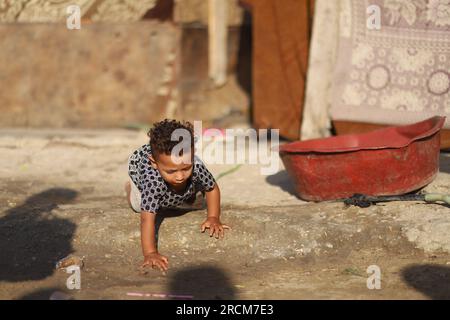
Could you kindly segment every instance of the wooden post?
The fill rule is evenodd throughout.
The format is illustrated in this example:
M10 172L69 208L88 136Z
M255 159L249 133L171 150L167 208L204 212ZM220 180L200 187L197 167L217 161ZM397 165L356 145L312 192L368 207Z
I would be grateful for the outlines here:
M219 87L226 83L227 71L227 25L228 27L227 18L227 0L209 0L208 7L209 11L208 22L209 57L209 76L214 86Z

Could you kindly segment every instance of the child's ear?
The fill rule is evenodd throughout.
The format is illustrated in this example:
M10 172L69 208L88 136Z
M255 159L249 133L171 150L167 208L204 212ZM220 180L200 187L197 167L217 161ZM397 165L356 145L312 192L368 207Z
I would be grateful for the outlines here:
M153 156L151 155L149 155L149 159L152 167L155 169L157 169L157 167L158 167L156 162Z

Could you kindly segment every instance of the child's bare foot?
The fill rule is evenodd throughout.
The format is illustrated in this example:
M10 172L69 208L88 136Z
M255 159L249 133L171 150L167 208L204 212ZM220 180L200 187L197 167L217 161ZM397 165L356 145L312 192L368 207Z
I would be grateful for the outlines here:
M131 195L131 185L130 181L127 181L125 185L125 189L127 196L127 200L131 208L132 205L131 204L130 193Z

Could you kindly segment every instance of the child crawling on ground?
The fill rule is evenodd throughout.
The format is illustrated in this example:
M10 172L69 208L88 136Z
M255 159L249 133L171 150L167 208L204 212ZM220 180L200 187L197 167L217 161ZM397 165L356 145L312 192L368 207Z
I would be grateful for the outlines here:
M150 140L149 144L145 144L133 152L128 161L128 171L131 181L127 182L126 188L128 201L133 210L141 215L141 242L144 259L142 267L150 266L165 272L168 268L168 259L159 253L157 249L155 226L155 216L166 208L171 208L193 203L197 194L206 195L207 211L207 218L201 225L201 233L208 229L210 237L223 238L225 229L230 229L230 227L220 222L220 190L213 176L198 157L194 155L194 136L192 123L166 119L155 124L148 133Z

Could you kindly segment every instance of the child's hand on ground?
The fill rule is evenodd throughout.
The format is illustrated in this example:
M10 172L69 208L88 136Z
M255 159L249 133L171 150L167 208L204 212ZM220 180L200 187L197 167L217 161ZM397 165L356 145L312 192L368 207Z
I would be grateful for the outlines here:
M210 237L211 237L215 236L217 239L225 237L224 236L224 230L227 229L231 230L231 228L227 225L221 223L218 217L209 217L202 223L201 228L201 232L205 232L206 229L209 229L209 233Z
M141 268L145 268L146 266L150 266L153 268L157 268L161 271L167 271L168 267L168 259L164 256L158 253L158 252L155 252L147 254L144 257L144 261Z

